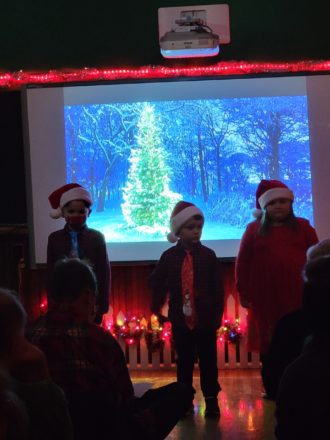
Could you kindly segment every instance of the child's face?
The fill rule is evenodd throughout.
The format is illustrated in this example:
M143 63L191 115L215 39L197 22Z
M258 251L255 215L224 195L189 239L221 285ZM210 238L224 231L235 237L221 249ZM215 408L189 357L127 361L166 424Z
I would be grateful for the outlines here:
M292 201L288 199L284 198L273 199L266 207L266 210L271 221L276 223L280 223L285 221L289 216L291 214L292 208Z
M62 209L62 214L65 219L68 223L73 225L78 223L81 225L85 224L90 211L90 210L85 204L82 200L73 200L65 205Z
M203 219L197 220L193 217L192 217L182 226L180 230L177 234L178 237L182 240L183 244L188 246L194 243L196 243L200 241L202 233L202 231L204 223Z

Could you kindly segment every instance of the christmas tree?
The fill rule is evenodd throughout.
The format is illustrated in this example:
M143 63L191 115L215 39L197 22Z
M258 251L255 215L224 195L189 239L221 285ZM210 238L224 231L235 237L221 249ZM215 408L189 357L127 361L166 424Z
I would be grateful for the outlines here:
M131 154L129 159L130 165L127 182L123 194L124 202L122 205L122 211L128 225L132 227L142 227L145 232L153 232L160 231L165 232L165 229L169 222L171 211L176 202L181 198L181 195L170 191L169 186L169 170L166 164L165 158L166 158L165 152L161 145L159 130L156 123L153 107L145 103L142 109L138 126L138 132L136 140L137 144L136 148L132 149Z

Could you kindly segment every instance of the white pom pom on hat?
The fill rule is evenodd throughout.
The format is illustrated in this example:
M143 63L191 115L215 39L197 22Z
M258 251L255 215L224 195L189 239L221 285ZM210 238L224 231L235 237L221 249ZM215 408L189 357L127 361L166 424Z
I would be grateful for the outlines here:
M68 203L74 200L82 200L86 202L90 205L92 205L92 199L90 193L84 188L80 185L76 183L71 183L64 185L54 191L49 195L48 199L52 208L49 214L51 218L57 219L62 217L62 208Z
M272 201L279 198L283 198L288 199L292 201L294 200L294 196L293 192L289 189L287 185L280 181L276 180L267 180L265 179L260 182L256 191L256 207L253 211L253 216L256 218L260 218L262 215L262 210Z
M185 223L192 217L196 215L200 215L204 220L204 215L202 211L198 207L192 203L184 201L179 201L175 206L172 212L170 220L170 226L171 232L167 236L168 241L172 243L177 242L179 238L176 234Z

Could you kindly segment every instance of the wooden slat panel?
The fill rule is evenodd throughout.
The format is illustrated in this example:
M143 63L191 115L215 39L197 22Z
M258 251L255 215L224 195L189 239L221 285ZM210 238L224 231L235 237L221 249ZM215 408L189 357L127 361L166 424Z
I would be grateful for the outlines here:
M166 340L164 345L164 349L163 353L164 359L163 368L166 369L172 369L173 367L171 359L171 345L170 341Z

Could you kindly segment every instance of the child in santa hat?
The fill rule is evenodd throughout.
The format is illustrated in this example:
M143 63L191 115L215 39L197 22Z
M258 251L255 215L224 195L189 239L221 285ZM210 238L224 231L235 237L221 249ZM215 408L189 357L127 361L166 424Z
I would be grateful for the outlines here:
M301 306L303 281L302 272L306 259L306 252L309 247L318 242L317 234L307 219L295 217L292 206L295 194L282 182L277 180L261 180L256 192L256 209L254 213L256 220L248 225L242 238L238 255L236 261L236 284L242 306L248 308L248 346L250 350L260 352L262 358L267 353L275 325L281 317Z
M170 221L171 231L168 235L168 241L177 244L164 252L150 278L152 290L152 311L162 320L161 310L166 300L167 294L169 295L169 319L172 325L172 333L177 355L177 381L193 385L193 373L196 352L199 359L201 387L206 403L205 416L219 416L220 412L217 399L218 393L221 389L218 381L216 331L220 327L223 311L224 293L218 260L214 251L201 244L200 240L204 223L204 216L201 210L192 203L182 201L177 203L172 213Z
M49 197L49 201L52 208L50 216L55 219L63 217L66 222L64 228L51 233L48 238L47 255L47 265L50 270L57 261L66 257L73 258L78 258L87 260L92 267L96 275L98 284L97 311L96 309L95 323L101 324L103 314L107 313L109 302L110 274L110 266L107 253L105 240L103 234L96 230L88 228L86 224L87 219L91 212L92 198L88 191L80 185L76 183L70 183L60 187L51 193Z

